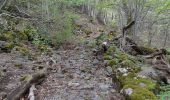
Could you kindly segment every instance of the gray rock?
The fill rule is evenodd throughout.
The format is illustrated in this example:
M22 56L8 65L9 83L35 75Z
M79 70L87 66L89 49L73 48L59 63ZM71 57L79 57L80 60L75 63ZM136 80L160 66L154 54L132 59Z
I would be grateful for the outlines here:
M3 41L0 41L0 48L3 48L7 42Z
M70 87L76 87L80 86L80 83L74 82L69 82L68 85Z
M138 73L138 76L142 76L149 77L153 79L158 79L159 76L158 75L156 71L151 67L146 67L148 68L143 68L143 70Z
M146 87L146 84L142 83L140 83L138 84L142 87Z
M92 62L94 66L98 64L100 62L96 59L94 59L93 62Z
M7 98L7 93L3 92L0 92L0 100L5 100L6 96Z
M125 95L131 95L133 93L133 89L131 88L126 88L128 89L124 89L124 91L123 91Z
M100 86L99 86L102 91L106 91L109 90L110 86L107 84L101 83Z
M108 66L107 65L106 69L108 73L109 74L113 74L113 72L112 67Z

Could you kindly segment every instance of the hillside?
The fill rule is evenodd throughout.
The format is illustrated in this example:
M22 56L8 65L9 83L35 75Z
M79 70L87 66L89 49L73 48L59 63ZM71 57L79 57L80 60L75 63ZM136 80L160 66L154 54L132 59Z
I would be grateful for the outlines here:
M73 0L69 1L65 0L61 1L55 0L43 0L31 1L23 0L14 1L2 0L0 3L0 81L0 100L169 100L170 68L169 31L169 24L167 12L169 9L169 2L165 0L161 1L159 4L153 0L150 1L116 0L101 1L91 0L86 1L82 0L75 1ZM155 14L159 14L158 15L156 19ZM137 11L141 12L140 16ZM150 17L154 17L151 21Z

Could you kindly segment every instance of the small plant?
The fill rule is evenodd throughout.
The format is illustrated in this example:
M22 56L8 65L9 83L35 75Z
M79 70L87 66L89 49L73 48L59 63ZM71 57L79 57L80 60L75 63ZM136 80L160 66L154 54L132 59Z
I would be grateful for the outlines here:
M16 68L21 69L23 68L23 65L18 63L14 65Z
M160 87L160 92L158 96L159 100L170 100L170 85L164 85Z

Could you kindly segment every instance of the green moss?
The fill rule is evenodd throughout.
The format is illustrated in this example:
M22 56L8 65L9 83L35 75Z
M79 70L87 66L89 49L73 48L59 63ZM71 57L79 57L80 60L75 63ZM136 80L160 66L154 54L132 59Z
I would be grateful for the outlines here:
M144 53L149 54L155 52L157 50L155 48L151 48L146 46L142 46L138 47L141 48L141 49Z
M13 32L9 31L0 35L0 40L4 41L8 41L12 42L14 40L14 36Z
M116 49L116 47L114 46L110 46L108 49L108 50L106 54L111 55L114 53L115 53Z
M120 81L121 85L124 88L122 89L132 88L133 90L133 92L129 97L130 100L157 100L156 96L153 94L152 89L153 91L156 87L156 83L154 83L151 79L147 78L145 78L137 77L137 76L136 72L137 74L141 69L142 68L137 66L141 66L141 62L134 57L128 54L122 52L117 48L114 45L113 47L109 47L108 52L104 55L105 60L108 60L108 66L111 66L113 69L114 70L113 66L121 65L122 68L126 68L128 71L127 76L123 76L126 74L120 73L118 72L120 71L115 71L119 81Z
M30 54L30 52L28 48L24 48L19 46L17 46L15 47L16 51L18 51L24 56L29 56Z
M167 51L167 55L170 55L170 48L167 48L166 51Z
M136 64L129 59L126 59L121 63L125 66L131 68L135 66Z
M88 30L84 30L84 31L86 34L87 35L93 34L92 33L92 31Z
M124 86L129 85L139 86L140 88L140 83L142 83L146 85L143 87L149 90L154 90L156 87L156 83L154 83L151 79L147 78L134 77L137 75L134 73L129 73L128 76L122 76L118 79L120 80L122 85Z
M104 60L109 60L113 59L113 57L109 55L105 55L104 58Z
M124 53L118 53L114 55L116 56L115 57L123 61L124 60L125 60L129 59L128 55Z
M113 66L118 64L118 60L117 59L113 59L108 61L108 66L114 67Z
M48 46L46 45L38 45L38 49L43 52L50 52L50 50Z
M10 42L12 43L7 43L5 46L6 49L10 49L10 50L14 47L14 43Z
M8 43L6 43L3 48L2 48L4 52L11 52L11 51L14 47L14 43L12 42Z
M17 32L16 33L16 37L14 37L20 40L20 41L23 40L28 40L28 37L26 33L24 32L19 31Z
M130 96L129 94L129 99L132 100L157 100L157 97L150 91L148 89L133 85L127 85L123 87L125 88L123 89L132 88L133 90L133 92Z
M22 69L23 67L23 65L21 64L15 64L14 66L19 69Z

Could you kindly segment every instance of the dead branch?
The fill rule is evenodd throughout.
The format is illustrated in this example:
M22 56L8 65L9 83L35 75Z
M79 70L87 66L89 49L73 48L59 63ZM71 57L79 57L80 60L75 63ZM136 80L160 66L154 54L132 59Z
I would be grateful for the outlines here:
M157 56L161 56L162 57L164 55L166 55L166 50L164 49L159 49L161 50L157 50L151 54L146 56L144 56L144 58L149 59L149 58L153 58Z
M31 100L35 100L34 90L36 90L35 85L34 83L30 88L29 91L28 99Z
M7 100L18 100L27 93L27 92L33 84L40 84L44 79L46 75L45 72L41 72L39 73L38 73L31 75L31 77L23 83L17 88L13 91L7 96Z
M31 18L31 16L25 12L21 11L17 5L13 6L15 7L18 13L16 14L19 16L23 16L25 18Z
M15 15L16 14L6 13L2 13L1 12L0 17L3 16L5 16L6 18L6 16L17 19L28 20L33 20L31 21L39 20L35 18L27 18Z
M130 28L135 24L135 21L130 21L132 22L128 23L129 24L124 27L123 28L124 32L125 31Z

